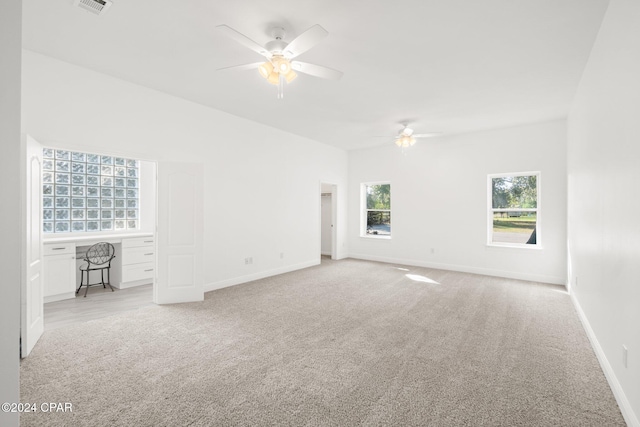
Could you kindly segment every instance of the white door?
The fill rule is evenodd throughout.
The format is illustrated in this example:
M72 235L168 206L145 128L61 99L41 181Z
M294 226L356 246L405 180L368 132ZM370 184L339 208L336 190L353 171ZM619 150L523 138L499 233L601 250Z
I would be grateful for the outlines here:
M23 191L25 195L23 206L23 243L23 264L21 302L21 357L27 357L44 331L43 308L43 297L44 289L42 265L42 205L42 146L31 137L27 135L23 145L23 163L26 169L22 175L24 180Z
M203 275L203 168L202 164L165 162L158 162L157 205L157 275L154 290L154 303L161 304L200 301L204 300Z

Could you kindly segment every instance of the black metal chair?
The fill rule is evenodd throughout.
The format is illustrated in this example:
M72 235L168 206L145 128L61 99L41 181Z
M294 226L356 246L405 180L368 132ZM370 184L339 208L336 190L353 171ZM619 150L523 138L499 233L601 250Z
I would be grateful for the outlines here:
M90 286L101 285L106 289L106 285L110 286L112 293L114 290L110 283L110 270L112 258L115 258L115 250L112 244L105 242L101 242L93 245L87 250L83 259L87 264L80 267L81 275L81 282L76 292L77 295L82 287L82 286L86 286L84 298L87 296L88 289ZM101 272L101 279L100 283L90 284L89 275L90 271L99 271ZM104 271L107 270L107 281L104 280ZM85 272L86 274L86 284L85 281Z

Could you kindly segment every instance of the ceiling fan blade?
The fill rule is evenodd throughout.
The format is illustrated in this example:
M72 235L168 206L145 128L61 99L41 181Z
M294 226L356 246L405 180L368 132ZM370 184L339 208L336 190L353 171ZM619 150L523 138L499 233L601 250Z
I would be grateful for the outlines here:
M299 61L292 61L291 64L292 68L297 71L317 77L334 80L338 80L342 77L343 73L339 71L326 67Z
M301 34L288 44L283 52L286 57L293 58L303 53L311 48L329 34L321 25L316 24Z
M413 137L418 138L423 138L434 137L442 134L440 133L428 133L424 134L416 134L412 135Z
M215 71L217 71L233 69L238 70L243 70L256 69L264 62L258 62L254 63L239 65L227 67L220 68Z
M220 25L215 27L226 35L239 43L260 54L266 57L270 57L270 52L262 46L257 43L246 36L235 30L226 25Z

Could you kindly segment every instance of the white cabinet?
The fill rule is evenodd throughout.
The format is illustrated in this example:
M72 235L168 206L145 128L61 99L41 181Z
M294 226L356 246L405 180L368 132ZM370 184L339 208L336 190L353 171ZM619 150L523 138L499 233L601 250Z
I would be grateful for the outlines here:
M153 282L155 277L155 240L153 236L148 237L128 238L122 240L122 253L121 257L122 273L122 280L119 286L121 289Z
M75 259L76 251L75 243L51 243L43 245L44 294L44 302L46 303L75 297L76 269L76 263Z

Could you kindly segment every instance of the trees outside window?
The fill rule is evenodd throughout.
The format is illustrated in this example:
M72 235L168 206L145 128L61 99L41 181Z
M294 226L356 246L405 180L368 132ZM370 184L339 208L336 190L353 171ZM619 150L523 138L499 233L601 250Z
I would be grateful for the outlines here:
M539 246L540 236L540 182L540 172L527 172L525 173L503 174L489 175L488 179L489 191L488 243L505 246Z
M390 183L370 183L368 184L362 184L362 189L364 202L363 221L363 229L361 235L366 236L391 238L391 187Z

